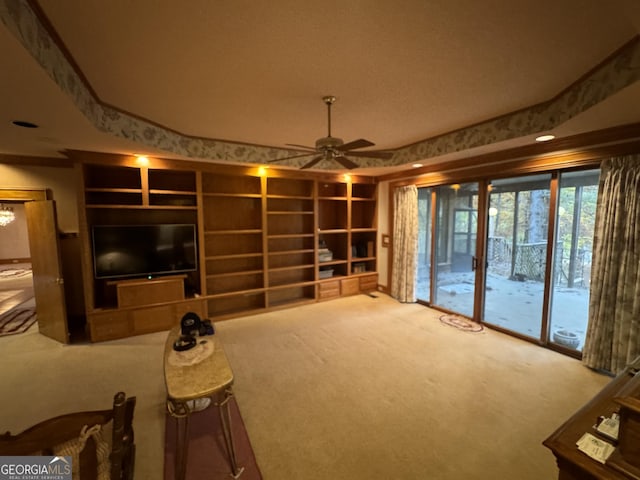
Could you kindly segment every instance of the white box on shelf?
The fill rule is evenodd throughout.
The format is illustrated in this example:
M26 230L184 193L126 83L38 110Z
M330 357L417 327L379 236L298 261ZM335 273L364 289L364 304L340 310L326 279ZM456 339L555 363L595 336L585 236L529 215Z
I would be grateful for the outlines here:
M322 279L331 278L333 275L333 269L321 269L319 272L319 278Z
M328 249L320 249L318 254L319 258L319 262L325 262L332 261L333 259L333 253Z

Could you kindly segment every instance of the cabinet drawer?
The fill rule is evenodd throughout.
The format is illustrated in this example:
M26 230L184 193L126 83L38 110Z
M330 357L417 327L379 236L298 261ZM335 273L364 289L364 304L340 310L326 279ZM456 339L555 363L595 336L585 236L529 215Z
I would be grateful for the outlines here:
M90 337L92 342L102 341L126 337L131 335L131 329L127 312L108 312L104 313L88 314L88 320L90 331Z
M141 334L155 332L164 330L168 330L174 326L179 321L174 315L172 305L168 305L134 310L130 312L134 334Z
M319 299L325 299L339 297L340 295L340 282L336 280L335 281L323 282L319 283L318 295Z
M145 281L124 281L116 283L117 289L117 299L119 307L139 306L185 299L184 298L184 280L182 275L177 277L167 277Z
M361 291L366 292L374 290L377 290L378 277L376 273L371 275L361 276L359 279L359 286Z
M341 279L341 295L344 296L353 295L359 293L359 278L349 278L347 279Z

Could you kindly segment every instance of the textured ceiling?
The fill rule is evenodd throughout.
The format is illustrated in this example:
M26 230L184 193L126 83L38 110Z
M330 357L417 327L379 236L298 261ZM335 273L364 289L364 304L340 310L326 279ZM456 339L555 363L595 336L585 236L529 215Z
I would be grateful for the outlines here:
M529 143L538 131L551 130L561 136L640 121L639 63L636 50L622 67L619 60L596 78L587 75L640 33L640 3L635 0L498 0L314 1L298 0L256 1L84 0L0 0L0 50L6 69L0 80L0 153L55 156L66 148L218 161L256 162L288 156L286 143L310 145L328 133L323 95L336 95L331 133L348 141L363 137L376 143L376 148L399 151L389 164L397 168L414 161L430 160ZM566 98L542 113L553 121L539 121L531 107L551 101L583 80L577 105ZM509 127L493 122L462 137L445 136L521 110L527 114L511 118ZM33 121L42 127L32 131L19 131L9 123L16 119ZM367 161L365 167L384 167L384 162ZM438 146L431 140L445 134ZM240 151L237 142L249 145Z

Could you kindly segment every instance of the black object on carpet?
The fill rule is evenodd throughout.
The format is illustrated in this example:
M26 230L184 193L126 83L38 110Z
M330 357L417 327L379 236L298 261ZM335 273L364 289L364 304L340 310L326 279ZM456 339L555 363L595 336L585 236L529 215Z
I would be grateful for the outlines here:
M202 411L193 413L190 418L188 455L185 480L198 480L203 479L214 480L221 479L228 480L231 476L231 469L225 447L218 409L216 406L212 405ZM229 400L230 414L238 465L245 468L240 477L241 480L261 480L262 476L256 461L244 423L234 397ZM175 480L175 474L176 432L177 420L167 414L165 425L165 443L164 480Z

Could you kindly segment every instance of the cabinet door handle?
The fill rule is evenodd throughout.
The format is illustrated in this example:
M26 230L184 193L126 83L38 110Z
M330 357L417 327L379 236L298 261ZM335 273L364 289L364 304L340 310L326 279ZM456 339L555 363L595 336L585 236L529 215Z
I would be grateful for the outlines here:
M474 256L472 258L472 271L476 271L478 267L478 258Z

